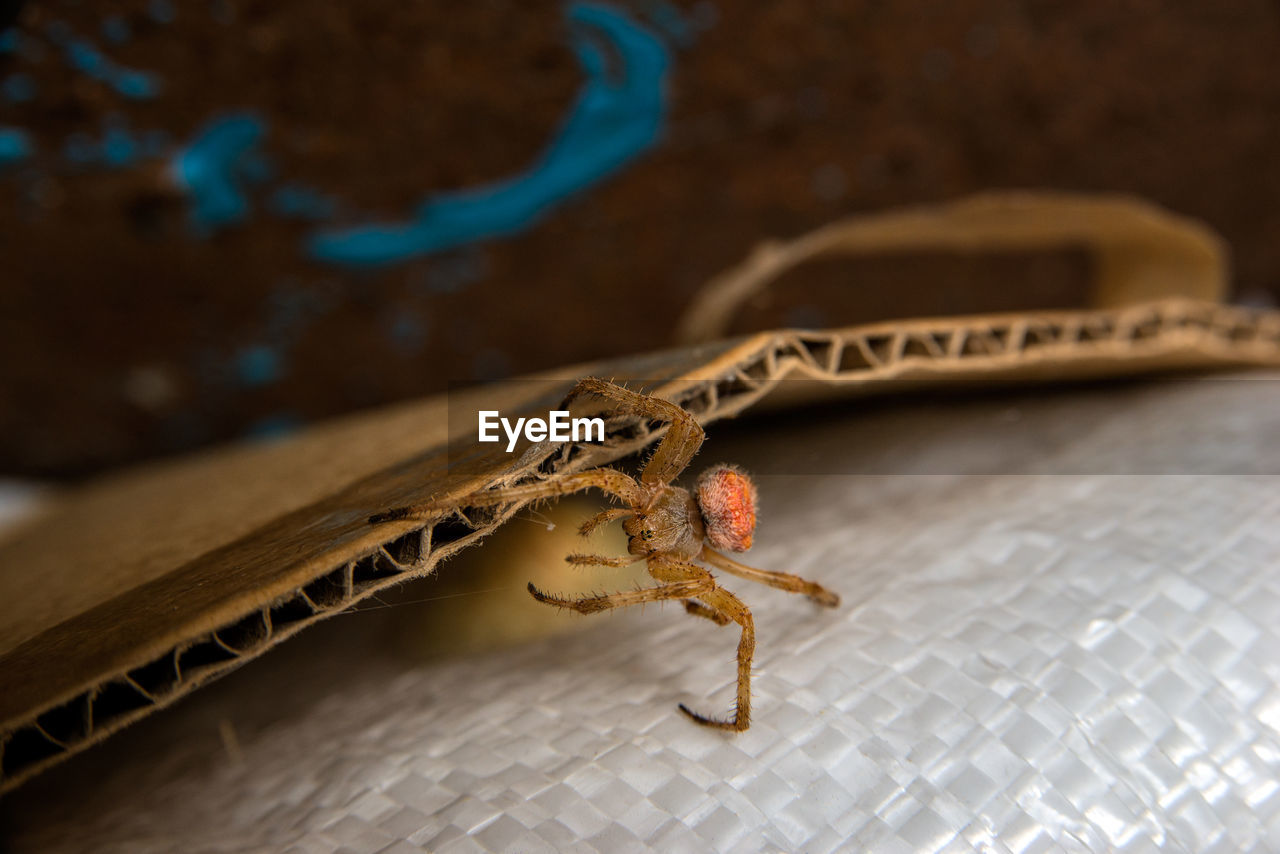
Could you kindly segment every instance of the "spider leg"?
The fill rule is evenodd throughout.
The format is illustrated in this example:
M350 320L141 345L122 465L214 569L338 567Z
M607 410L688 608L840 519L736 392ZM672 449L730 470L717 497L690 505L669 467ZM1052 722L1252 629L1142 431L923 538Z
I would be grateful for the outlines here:
M631 565L645 559L644 556L629 555L612 557L595 554L569 554L565 559L567 563L582 566L596 566L623 567Z
M709 609L717 612L740 625L742 630L737 653L737 691L736 704L732 716L726 720L707 717L693 711L682 703L678 708L696 722L707 726L734 731L744 731L750 726L751 700L750 687L751 665L755 647L754 623L749 608L731 593L721 588L717 587L699 596Z
M538 590L531 582L528 586L529 593L539 602L576 611L583 614L590 614L627 606L649 602L688 598L705 594L714 583L708 575L708 579L697 579L668 583L660 586L616 593L576 598L557 597Z
M697 601L691 600L686 600L684 604L686 611L690 614L708 619L720 626L726 625L733 621L728 616L717 610Z
M827 607L837 607L841 601L839 595L822 587L816 583L791 574L760 569L744 565L703 545L701 559L722 571L786 591L805 595L817 604Z
M594 395L613 401L623 411L635 413L648 418L669 421L670 426L644 468L640 480L646 485L671 483L687 466L703 442L705 432L690 413L672 402L644 395L596 378L586 378L577 383L562 405L566 409L570 402L579 396Z
M635 515L635 511L625 508L610 508L595 515L583 522L579 529L579 534L585 537L589 535L599 526L610 522L616 519L629 517Z
M612 469L600 468L556 478L497 489L482 491L467 497L464 501L471 506L490 506L516 500L547 498L595 488L631 504L641 501L642 491L631 477ZM369 521L374 524L400 520L423 520L442 514L453 507L453 501L433 501L396 508L371 516Z
M530 594L540 602L570 609L586 614L654 601L682 600L701 596L715 589L714 577L706 570L697 566L661 556L648 557L650 574L660 582L659 586L596 596L588 596L574 599L554 596L538 590L531 582L528 586Z

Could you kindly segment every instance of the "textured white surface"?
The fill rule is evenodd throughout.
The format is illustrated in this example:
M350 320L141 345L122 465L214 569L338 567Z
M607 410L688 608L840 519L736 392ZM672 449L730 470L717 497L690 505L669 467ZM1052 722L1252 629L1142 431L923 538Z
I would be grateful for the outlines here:
M241 735L235 764L200 726L199 694L126 746L175 744L169 752L113 767L74 808L52 796L120 755L81 756L12 803L8 816L14 850L391 852L412 851L807 851L1280 851L1280 476L1275 441L1280 406L1274 381L1144 386L1119 402L1114 391L1011 406L1006 402L961 411L832 415L824 431L790 445L794 465L825 440L866 447L880 422L916 417L934 426L928 454L942 461L1025 457L1039 473L762 476L763 520L751 563L794 570L841 591L846 604L834 612L748 583L732 584L755 611L759 639L753 727L738 737L695 727L675 711L678 701L712 713L729 707L735 633L668 608L595 619L594 629L508 651L414 668L394 661L341 662L343 689ZM994 415L1016 423L1021 447L972 429ZM719 448L714 430L707 453L750 453L745 434ZM225 690L212 701L234 717L235 693ZM1113 474L1140 457L1145 474ZM1188 459L1199 473L1166 474ZM272 654L254 678L269 681ZM1076 427L1053 431L1073 412Z

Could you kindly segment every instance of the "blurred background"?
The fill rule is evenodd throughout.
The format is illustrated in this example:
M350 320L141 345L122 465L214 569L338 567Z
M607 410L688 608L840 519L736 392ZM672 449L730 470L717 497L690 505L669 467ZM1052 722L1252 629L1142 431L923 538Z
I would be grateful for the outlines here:
M1236 300L1269 305L1280 295L1280 77L1275 72L1280 6L1260 0L958 0L948 3L857 0L746 4L717 2L307 3L278 0L123 0L106 6L73 0L0 3L0 340L0 474L65 479L236 438L278 436L317 419L477 381L672 344L672 326L701 284L768 238L791 237L851 213L1011 186L1132 192L1211 224L1234 248ZM829 326L904 316L1082 305L1088 273L1081 258L1065 254L969 259L916 255L813 264L800 288L778 287L739 314L737 331L780 326Z

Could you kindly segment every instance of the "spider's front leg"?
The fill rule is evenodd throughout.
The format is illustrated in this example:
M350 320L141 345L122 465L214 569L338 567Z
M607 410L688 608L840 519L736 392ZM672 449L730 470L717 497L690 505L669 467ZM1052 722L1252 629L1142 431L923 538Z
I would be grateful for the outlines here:
M640 478L642 484L669 484L686 468L706 438L703 429L689 412L672 402L638 393L609 382L595 378L587 378L578 382L562 404L562 408L567 408L576 398L593 395L612 401L618 410L650 418L669 422L670 426L644 468Z
M516 500L550 498L594 488L598 489L631 505L642 500L642 490L631 477L612 469L599 468L547 480L478 492L465 498L465 504L472 506L492 506ZM456 502L450 501L432 501L421 504L400 507L370 516L369 523L378 524L401 520L426 520L450 511Z
M637 515L634 510L626 508L609 508L595 515L583 522L579 529L579 534L584 537L589 536L598 527L620 518L625 518Z

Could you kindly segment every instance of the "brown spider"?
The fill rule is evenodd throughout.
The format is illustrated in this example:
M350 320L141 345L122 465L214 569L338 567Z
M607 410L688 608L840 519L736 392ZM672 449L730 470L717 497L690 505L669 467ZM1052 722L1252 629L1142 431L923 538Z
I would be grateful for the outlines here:
M732 465L715 465L700 476L692 493L671 483L686 468L704 440L704 431L689 412L670 402L640 394L599 379L587 378L577 384L561 408L582 395L596 395L610 400L617 411L668 421L671 425L637 480L615 469L597 468L541 482L481 492L465 499L471 506L496 505L516 500L543 499L595 488L627 505L605 510L582 523L579 531L584 537L603 524L620 518L630 539L626 558L574 553L565 559L571 564L620 567L646 560L648 572L660 584L651 588L571 599L549 595L529 584L528 590L537 601L587 614L654 601L681 600L688 612L722 626L735 621L742 629L737 656L737 703L732 717L724 721L700 715L681 703L678 708L699 724L736 731L746 730L750 723L750 680L755 641L752 613L740 599L718 585L711 571L694 563L697 559L719 570L791 592L801 593L823 606L836 607L840 597L817 584L790 574L757 569L737 562L714 549L742 552L750 548L756 523L756 488L747 475ZM369 518L371 523L434 518L449 509L445 504L429 503L392 509Z

